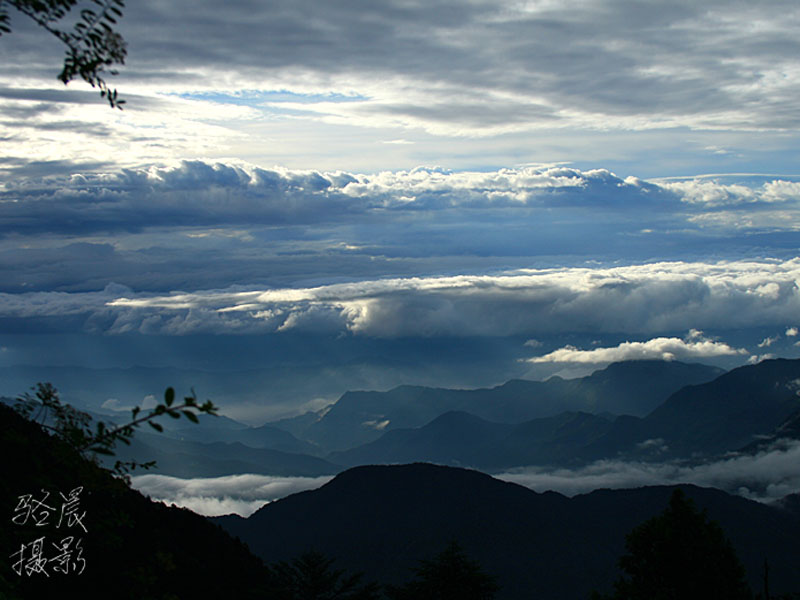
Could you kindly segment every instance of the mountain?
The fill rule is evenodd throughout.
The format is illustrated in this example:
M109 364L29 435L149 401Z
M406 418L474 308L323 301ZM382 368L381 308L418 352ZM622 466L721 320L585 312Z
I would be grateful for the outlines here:
M657 442L664 450L662 458L696 455L714 455L737 450L772 432L800 409L800 360L775 359L737 368L707 383L685 387L672 395L661 405L643 419L618 418L608 433L589 448L591 456L614 456L621 453L631 455L636 453L638 447Z
M154 503L78 454L70 447L44 433L40 427L23 419L7 406L0 406L0 453L4 458L3 475L0 479L0 506L4 506L3 525L0 529L0 596L11 600L34 598L82 598L87 600L113 598L136 600L143 598L261 598L269 595L261 561L250 553L243 544L203 518L189 511ZM71 536L71 554L66 563L67 574L55 571L60 562L34 563L32 542L41 538L44 559L54 558L60 554L53 546ZM14 568L21 556L25 557L23 567L42 568L49 576L35 572L19 575ZM31 513L27 513L26 496L30 501ZM79 516L78 520L72 521L69 514ZM62 509L67 518L60 520Z
M266 505L246 519L232 515L213 519L268 561L287 559L311 547L334 557L340 567L368 572L370 578L396 583L406 580L419 559L430 558L455 539L487 572L497 575L502 588L499 599L530 598L568 600L586 598L592 589L608 589L616 576L616 559L623 553L625 533L665 508L674 487L663 486L625 490L602 490L570 499L554 492L540 493L470 470L426 464L358 467L344 472L317 490L302 492ZM769 560L772 593L800 590L796 572L800 551L796 541L800 532L800 522L794 514L710 489L680 486L711 518L720 521L746 567L751 585L758 586L764 558Z
M564 396L583 399L583 406L572 409L596 414L606 412L619 415L645 416L658 406L673 393L686 386L695 385L711 381L725 373L724 369L695 363L682 363L678 361L636 360L613 363L602 369L598 370L586 377L564 381Z
M607 418L580 412L568 412L515 425L490 422L465 412L451 411L440 416L419 429L399 429L388 431L376 441L346 451L330 453L329 459L334 463L353 466L363 464L380 464L423 461L460 466L467 466L492 471L523 465L567 465L588 445L606 433L612 424Z
M397 429L389 431L373 442L344 451L331 453L329 457L331 461L345 465L375 464L426 461L455 465L461 465L477 467L494 463L491 455L495 453L495 448L513 431L514 425L493 423L462 411L449 411L420 428L410 429Z
M771 433L760 436L756 439L740 449L740 453L755 454L767 450L778 443L786 444L795 441L800 440L800 410L791 414L777 427Z
M465 411L448 411L420 427L389 429L374 441L328 455L331 462L350 466L424 461L457 466L468 466L493 472L514 467L532 465L558 467L575 466L602 459L623 458L638 460L710 457L741 449L749 443L757 449L779 437L796 436L800 426L800 360L769 360L758 364L741 367L703 384L683 387L644 418L625 415L615 418L580 412L568 412L515 424L492 422ZM609 375L608 369L569 385L594 389L585 381L616 382L612 372L623 368L618 364ZM511 382L501 388L522 387L525 382ZM639 373L651 371L657 363L649 363ZM447 389L444 398L458 396L458 392ZM429 399L428 411L436 401ZM429 389L417 388L427 395Z
M119 446L115 459L144 461L155 460L158 465L147 472L186 478L199 477L215 477L245 473L284 476L313 476L330 475L339 472L341 468L321 458L302 454L285 452L268 448L254 448L238 442L217 442L207 443L184 441L140 431L135 436L130 446Z
M458 390L415 386L400 386L386 392L355 391L347 392L332 406L321 413L287 421L278 421L271 424L291 431L298 437L332 451L343 450L373 441L389 430L420 427L449 411L466 412L491 422L516 424L538 418L553 416L565 411L645 415L676 391L685 386L710 381L723 371L714 367L670 361L630 361L611 365L584 378L569 380L554 377L546 381L513 380L491 389Z
M257 427L248 427L234 428L218 427L214 421L207 419L206 424L195 426L183 427L171 430L165 430L165 434L178 440L208 443L216 442L239 443L254 448L269 449L298 454L319 454L319 449L312 444L300 440L286 430L270 425L264 425Z

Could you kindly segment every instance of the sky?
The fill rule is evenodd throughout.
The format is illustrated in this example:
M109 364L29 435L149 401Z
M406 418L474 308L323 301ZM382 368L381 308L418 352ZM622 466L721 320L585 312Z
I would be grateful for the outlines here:
M128 44L128 61L109 82L126 101L124 111L113 110L87 84L56 81L63 56L58 43L12 12L12 33L0 37L0 368L66 366L101 368L143 366L207 370L274 369L275 386L246 401L233 395L218 401L224 413L254 424L322 405L349 389L385 389L405 382L464 387L495 385L511 378L582 375L616 360L644 358L706 362L730 368L774 356L799 357L800 93L800 9L795 2L461 1L226 2L130 2L118 27Z

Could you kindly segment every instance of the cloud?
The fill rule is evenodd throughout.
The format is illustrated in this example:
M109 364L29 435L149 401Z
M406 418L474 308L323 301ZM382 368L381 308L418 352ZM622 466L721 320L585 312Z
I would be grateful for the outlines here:
M788 337L796 337L798 334L798 329L795 327L790 327L786 329L785 334Z
M581 351L565 348L535 360L552 362L555 358L598 361L621 360L626 357L689 357L738 355L741 350L693 335L684 340L657 334L664 332L782 326L800 311L800 258L784 261L735 261L715 263L663 262L619 267L522 269L491 275L467 275L365 279L307 287L273 288L241 287L156 294L139 292L114 284L98 292L43 292L0 294L0 316L9 323L58 318L56 324L95 332L182 335L193 333L248 334L278 332L339 333L370 337L507 336L542 336L568 332L655 335L650 341L621 343L618 347Z
M659 337L643 342L624 342L615 347L605 348L597 348L590 350L580 350L571 346L567 346L544 355L527 359L530 363L547 363L552 362L575 363L595 363L599 364L631 360L679 360L725 356L746 355L747 350L734 348L725 343L710 340L688 341L682 339Z
M763 339L758 345L759 348L763 348L772 346L776 342L780 339L780 335L774 336L769 336Z
M747 364L757 364L765 360L776 358L776 355L769 353L758 355L752 355L747 359Z
M328 482L333 477L279 477L249 474L243 474L212 478L182 479L170 476L149 474L132 477L132 486L153 500L188 508L202 515L211 516L234 513L246 517L267 503L298 492L317 488Z
M0 184L0 224L5 236L53 234L80 236L102 233L121 234L185 229L197 239L212 236L254 241L253 228L359 223L372 229L398 227L413 221L417 232L437 225L419 220L422 213L445 213L450 227L459 226L459 238L469 234L477 244L487 239L499 246L502 240L485 229L486 223L495 223L510 235L523 225L541 233L523 242L555 248L580 241L584 247L600 236L611 242L631 244L641 237L651 245L665 235L672 246L681 232L688 232L686 243L697 244L705 228L715 237L750 229L793 230L800 211L800 184L780 179L735 184L705 180L647 182L632 176L623 178L606 169L582 170L564 166L540 165L482 171L459 171L425 167L368 174L340 171L296 170L276 167L267 169L239 161L217 162L187 159L168 166L135 167L105 172L80 171L80 163L2 158L0 162L31 172L31 176L9 178ZM342 248L356 252L370 246L338 241ZM391 237L376 235L363 241L373 244ZM774 200L776 187L785 188L779 200ZM450 231L442 226L440 237ZM33 176L48 171L48 177Z
M120 411L127 411L131 410L134 406L127 405L122 403L119 399L115 398L110 398L101 404L101 408L117 412Z
M493 475L538 491L554 490L570 496L602 488L627 488L645 485L667 485L686 483L718 488L761 502L775 500L800 489L800 475L796 467L800 454L800 440L780 440L756 455L733 455L710 463L695 465L677 462L662 463L603 460L579 469L560 469L552 470L536 467L524 467ZM234 512L246 517L266 503L297 492L318 488L332 478L280 477L246 474L214 478L186 479L151 474L132 477L133 487L155 500L175 504L209 516ZM648 446L658 450L661 440L649 440Z
M233 2L222 16L214 4L175 2L167 8L144 2L126 10L126 34L138 52L132 53L125 74L145 84L167 78L176 89L229 91L233 80L244 90L287 90L293 93L358 95L358 102L318 101L292 104L291 110L305 109L332 121L363 121L425 128L435 132L479 132L569 124L596 127L786 127L798 81L793 70L794 22L778 2L748 6L713 1L699 6L669 3L635 4L603 1L524 4L449 1L415 4L393 2L329 6L306 0L259 5L252 2ZM236 24L235 36L219 21ZM175 36L177 22L185 35Z
M784 440L775 443L770 448L753 455L736 455L706 464L694 465L682 463L630 462L610 460L599 461L579 469L566 469L548 470L536 467L527 467L508 471L494 476L501 479L524 485L537 491L554 490L570 496L585 493L601 488L627 488L648 485L671 485L681 483L690 483L702 486L714 487L758 501L767 502L798 491L800 487L800 474L796 468L797 462L800 458L800 440Z
M780 0L749 5L712 1L701 5L601 0L536 3L443 0L429 3L387 2L330 5L308 0L281 0L265 5L247 0L227 3L225 12L214 2L177 0L166 5L150 0L126 7L122 28L132 50L117 84L129 103L124 114L95 117L103 102L94 91L75 83L65 90L52 81L62 58L54 45L37 43L42 33L15 26L14 44L0 49L0 112L28 116L25 135L13 141L11 154L48 160L108 157L126 166L181 157L256 155L308 165L309 153L333 146L336 156L327 158L339 167L380 142L409 139L414 151L435 135L468 140L481 136L518 136L503 153L510 160L534 151L541 160L564 160L563 143L572 131L597 132L604 138L581 158L592 161L616 153L607 142L608 132L670 132L686 152L686 128L701 132L705 139L695 144L704 156L709 146L732 146L728 138L708 134L730 129L776 140L798 126L794 103L800 85L796 68L796 19ZM50 135L57 109L65 121L86 124L73 134ZM483 144L472 146L467 165L487 155ZM91 133L102 121L112 132L104 141ZM402 148L380 144L394 159ZM353 130L370 140L357 145Z
M541 209L579 207L663 212L676 209L680 203L673 193L634 178L622 179L604 169L584 171L563 167L525 167L487 172L457 172L426 168L364 175L353 173L288 170L281 168L267 169L245 164L231 164L184 160L174 166L127 169L106 173L75 173L43 179L16 179L0 184L0 222L17 234L55 232L75 235L91 232L131 232L158 227L204 226L217 231L233 226L316 224L370 217L390 224L399 214L426 211Z

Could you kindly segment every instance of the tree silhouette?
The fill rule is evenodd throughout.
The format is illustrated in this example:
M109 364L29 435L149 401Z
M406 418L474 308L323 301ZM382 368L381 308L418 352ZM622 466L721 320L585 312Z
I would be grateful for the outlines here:
M108 88L103 74L117 75L115 70L105 68L123 64L127 55L126 41L114 28L124 8L124 0L93 0L81 2L77 0L0 0L0 36L11 33L11 22L7 6L14 8L18 13L27 17L38 26L62 42L66 49L66 55L58 79L66 84L78 77L100 90L101 97L106 98L112 108L121 108L125 101L118 98L117 91ZM83 7L71 28L62 28L61 24L66 21L80 3Z
M479 563L470 559L456 542L451 542L446 549L431 560L421 560L419 566L415 568L415 579L399 587L389 587L386 594L393 600L492 600L499 588L494 577L484 572Z
M61 401L57 389L50 383L38 383L33 389L34 394L25 393L16 399L15 411L50 434L62 440L88 460L98 463L98 455L115 456L114 448L118 441L129 446L136 429L145 423L157 431L162 432L164 427L155 420L165 414L176 420L183 416L195 423L199 423L197 414L217 415L218 408L210 400L199 404L195 395L185 397L182 404L176 404L174 388L165 389L164 402L159 404L152 410L140 416L141 410L138 406L132 409L130 422L120 425L107 424L101 421L94 423L91 415ZM128 473L136 468L150 468L155 466L155 461L142 462L117 460L111 472L130 483Z
M664 512L634 528L626 538L627 553L618 561L624 575L615 582L614 600L687 600L696 599L743 600L753 598L745 579L745 572L731 544L718 524L708 520L705 511L699 511L680 489L676 488Z
M304 553L290 562L281 561L267 568L270 576L273 593L271 597L277 600L377 600L379 597L377 585L373 583L361 584L362 574L345 575L345 570L334 570L332 566L334 559L328 558L321 553L313 550Z

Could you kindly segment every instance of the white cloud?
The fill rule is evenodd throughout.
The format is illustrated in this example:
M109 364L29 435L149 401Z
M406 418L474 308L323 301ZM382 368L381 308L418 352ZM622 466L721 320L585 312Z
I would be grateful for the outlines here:
M132 486L152 499L188 508L203 515L210 516L233 513L246 517L265 504L297 492L318 488L332 478L328 476L312 478L308 477L281 477L247 474L243 474L212 478L183 479L162 475L149 474L132 477Z
M800 487L800 474L796 467L800 458L800 440L783 440L754 455L734 455L714 462L698 465L680 463L632 462L602 460L578 469L549 469L537 467L523 467L496 474L498 478L520 484L538 491L554 490L571 496L602 488L627 488L645 485L667 485L686 483L719 488L757 501L770 501L798 491ZM182 479L160 475L140 475L132 478L133 487L154 499L189 508L205 515L219 515L233 512L246 517L266 503L300 491L318 488L332 478L277 477L243 474L216 478ZM649 440L648 447L658 450L662 440Z
M759 204L796 204L800 198L800 182L775 179L763 183L760 187L741 183L727 184L713 179L701 178L693 178L683 181L662 181L658 183L660 187L676 194L686 203L691 205L709 207L732 207Z
M603 460L579 469L561 469L551 470L535 467L528 467L511 470L494 476L501 479L524 485L537 491L554 490L570 496L602 488L628 488L646 485L671 485L681 483L688 483L722 489L757 501L771 501L800 490L800 471L796 468L800 457L800 440L779 441L770 448L755 455L738 455L701 465L690 465L674 462L664 463Z
M492 275L468 275L371 279L297 288L245 289L239 286L218 290L148 294L113 285L100 292L0 294L0 317L20 320L67 316L91 331L110 333L140 332L179 335L194 333L264 333L290 331L335 332L376 337L496 336L525 335L535 339L562 332L629 334L645 340L590 350L562 349L538 360L551 361L558 357L586 361L620 360L624 357L689 357L737 355L741 350L699 337L697 332L684 339L658 335L663 332L782 326L800 313L800 258L785 261L667 262L616 267L525 269Z
M662 211L678 205L675 194L633 178L621 179L604 168L586 171L564 167L524 167L485 172L455 172L439 169L421 168L368 175L338 171L291 170L282 168L265 169L239 161L224 163L185 160L170 166L139 168L103 173L78 173L44 180L16 178L0 183L0 223L6 222L19 233L57 232L75 235L97 230L128 231L147 228L191 226L198 228L183 234L200 239L214 235L253 241L246 227L258 224L279 225L328 222L374 215L389 225L399 212L469 209L504 209L584 206L589 208L626 207L631 210L657 208Z
M115 411L127 411L131 410L134 406L127 405L122 403L119 399L115 398L110 398L101 404L101 408L108 410Z
M788 337L796 337L798 334L798 329L795 327L790 327L786 329L785 334Z
M763 348L771 346L780 339L780 336L769 336L763 339L758 345L759 348Z
M747 350L734 348L725 343L710 340L688 341L678 338L670 338L660 337L651 339L645 342L624 342L615 347L605 348L597 348L590 350L580 350L571 346L567 346L544 355L527 359L530 363L547 363L552 362L575 363L594 363L601 364L621 361L650 359L663 360L679 360L695 358L708 358L712 357L742 355L747 354Z
M766 354L756 355L752 355L747 359L747 364L757 364L765 360L776 358L775 354L767 353Z

